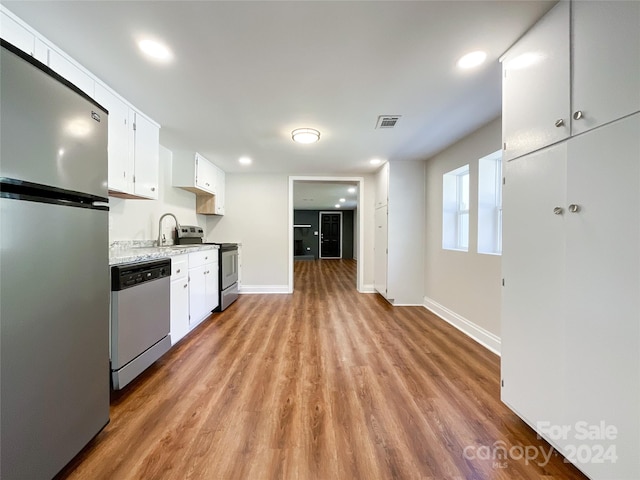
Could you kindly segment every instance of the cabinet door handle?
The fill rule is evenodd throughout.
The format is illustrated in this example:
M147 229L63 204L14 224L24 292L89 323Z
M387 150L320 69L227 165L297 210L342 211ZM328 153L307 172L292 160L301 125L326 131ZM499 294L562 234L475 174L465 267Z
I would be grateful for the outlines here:
M583 112L579 110L573 114L573 119L578 120L582 118L583 118Z
M156 188L155 187L151 187L151 191L154 192L155 192Z
M563 119L559 119L555 122L555 126L559 128L560 127L564 126L564 124L565 124Z
M183 288L187 288L188 286L188 284L185 284Z
M180 273L181 271L181 269L177 269L176 273Z
M576 204L570 204L568 208L571 213L576 213L580 211L580 206Z
M553 209L553 213L556 215L561 215L563 212L563 208L561 207L556 207Z

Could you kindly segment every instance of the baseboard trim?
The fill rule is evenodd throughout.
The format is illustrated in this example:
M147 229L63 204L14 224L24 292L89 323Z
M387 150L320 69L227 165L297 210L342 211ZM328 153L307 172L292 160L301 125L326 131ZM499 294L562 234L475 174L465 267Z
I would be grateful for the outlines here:
M376 293L376 291L373 284L366 284L362 286L362 288L358 291L361 293Z
M288 285L241 285L239 288L239 294L286 294L290 293L289 290Z
M425 296L423 306L430 311L468 336L489 350L498 355L501 355L501 338L447 308L435 301Z

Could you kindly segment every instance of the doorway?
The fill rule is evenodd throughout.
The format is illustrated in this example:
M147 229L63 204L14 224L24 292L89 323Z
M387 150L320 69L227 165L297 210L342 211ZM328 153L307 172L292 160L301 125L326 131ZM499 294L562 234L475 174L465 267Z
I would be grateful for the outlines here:
M319 249L320 253L319 258L324 259L338 259L342 258L342 244L343 240L342 235L343 228L342 216L342 212L320 212L320 231L319 240L320 244Z
M356 286L359 292L364 292L364 222L361 214L361 210L364 203L364 177L319 176L289 176L289 200L288 204L289 216L288 228L289 234L289 272L287 293L293 293L294 287L294 265L295 243L296 236L294 230L307 231L308 235L300 239L307 241L320 233L319 214L315 218L317 222L315 227L305 220L303 225L296 225L294 221L294 214L296 202L294 198L294 186L305 184L340 184L349 190L352 186L355 190L353 211L351 216L353 224L351 228L353 237L351 249L352 248L353 257L356 261ZM319 239L313 243L304 243L304 253L312 253L307 250L313 250L314 246L319 247ZM306 207L305 210L325 211L334 208L333 203L322 208ZM316 258L320 258L320 251L316 250L317 254ZM339 208L345 208L347 206L341 204ZM342 198L338 197L338 201L342 203ZM338 202L335 206L338 210ZM342 233L344 238L344 227ZM303 202L307 199L302 198Z

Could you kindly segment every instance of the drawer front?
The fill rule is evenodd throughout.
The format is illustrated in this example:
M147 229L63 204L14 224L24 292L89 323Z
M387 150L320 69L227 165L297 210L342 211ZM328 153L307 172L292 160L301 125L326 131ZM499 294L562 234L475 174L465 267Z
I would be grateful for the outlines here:
M171 276L171 281L177 280L185 277L188 275L188 271L189 263L187 254L182 255L174 256L171 259L172 263Z
M189 254L189 268L193 268L212 263L218 263L218 249L210 249L212 250L207 250L195 252Z

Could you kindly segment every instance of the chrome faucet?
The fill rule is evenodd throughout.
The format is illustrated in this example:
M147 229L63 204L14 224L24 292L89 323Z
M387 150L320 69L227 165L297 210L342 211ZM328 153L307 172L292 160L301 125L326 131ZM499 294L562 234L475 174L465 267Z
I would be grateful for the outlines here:
M178 231L180 227L179 223L175 215L171 213L166 213L161 216L159 220L158 227L159 232L158 234L157 245L159 246L164 245L165 242L166 244L166 238L162 233L161 229L162 225L162 221L166 216L170 216L174 219L176 226L176 231Z

